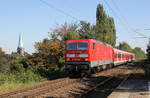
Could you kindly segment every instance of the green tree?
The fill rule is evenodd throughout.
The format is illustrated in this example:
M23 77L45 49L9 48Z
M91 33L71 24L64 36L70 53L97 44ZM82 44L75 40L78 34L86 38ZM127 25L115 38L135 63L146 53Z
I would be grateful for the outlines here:
M150 63L150 45L148 45L147 48L146 52L147 50L147 58Z
M109 24L109 30L108 37L109 35L108 39L110 44L114 47L116 44L116 31L114 21L115 20L111 17L108 18Z
M33 54L34 55L28 57L29 60L28 60L27 64L32 66L35 67L41 67L46 70L47 70L51 69L56 70L56 69L59 65L59 61L62 55L62 51L61 42L59 41L55 41L47 39L45 39L41 42L37 42L35 45L35 49L36 47L37 52Z
M106 30L105 29L107 16L104 10L102 5L100 4L97 5L96 18L96 29L95 27L96 31L96 39L101 41L105 41L105 38L104 37L106 33Z
M57 29L55 29L50 33L51 35L51 39L54 39L55 36L55 39L59 39L63 41L74 39L79 39L78 29L78 25L75 23L68 24L66 23L58 27L55 28Z
M134 52L136 56L136 59L142 59L146 58L146 55L143 50L139 47L135 47L133 50L133 54Z
M80 27L79 28L81 29L78 30L80 37L80 39L95 39L95 26L90 24L89 22L81 21L80 22Z
M116 31L113 18L108 16L107 15L104 10L102 5L100 4L98 4L96 14L96 21L95 34L96 32L95 37L96 39L107 43L113 46L114 47L116 43Z
M22 59L20 58L21 59L16 59L11 61L11 65L10 68L12 72L24 72L24 68L22 63L21 62Z
M119 49L122 50L129 52L133 52L133 51L131 47L128 43L124 42L118 44L120 45L116 47Z
M1 47L0 49L0 71L2 72L6 70L9 70L10 66L10 62L9 58L2 49Z

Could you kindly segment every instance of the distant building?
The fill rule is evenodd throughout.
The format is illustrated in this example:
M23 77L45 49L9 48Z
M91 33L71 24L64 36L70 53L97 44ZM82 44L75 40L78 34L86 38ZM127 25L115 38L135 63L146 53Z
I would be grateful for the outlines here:
M17 49L17 53L18 53L22 56L24 56L24 52L25 54L23 46L22 34L20 32L18 45Z

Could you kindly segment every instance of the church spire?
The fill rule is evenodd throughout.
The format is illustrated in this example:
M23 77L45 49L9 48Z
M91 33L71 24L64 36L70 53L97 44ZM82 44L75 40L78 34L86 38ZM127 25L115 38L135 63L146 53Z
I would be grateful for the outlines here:
M22 33L20 33L19 38L18 46L17 49L17 53L19 53L22 57L24 55L23 42L22 37Z
M22 33L20 33L19 38L18 48L23 48L23 44L22 37Z

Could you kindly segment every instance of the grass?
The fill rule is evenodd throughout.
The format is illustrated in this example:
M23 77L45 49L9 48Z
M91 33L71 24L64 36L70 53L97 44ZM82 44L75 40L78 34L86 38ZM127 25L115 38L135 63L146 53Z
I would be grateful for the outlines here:
M35 82L23 83L19 83L9 82L5 82L4 84L0 86L0 92L4 92L15 89L25 87L27 87L31 85L39 83L40 82Z
M26 70L28 71L23 71L17 72L13 71L13 72L8 71L6 72L0 72L0 92L3 92L16 89L21 88L27 87L32 85L37 84L44 81L52 80L60 78L66 77L66 75L64 71L54 71L50 70L46 72L47 71L42 71L34 72L30 70ZM43 74L45 75L42 75Z
M31 85L39 83L43 81L46 81L46 79L42 77L38 74L35 73L31 71L28 71L24 72L8 72L0 73L0 92L3 92L8 91L14 89L25 87L27 87Z

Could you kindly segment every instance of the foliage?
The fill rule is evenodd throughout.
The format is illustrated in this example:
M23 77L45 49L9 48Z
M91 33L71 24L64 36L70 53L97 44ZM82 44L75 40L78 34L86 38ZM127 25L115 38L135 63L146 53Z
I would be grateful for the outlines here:
M91 25L89 22L81 21L80 23L80 27L79 28L81 29L78 30L80 38L81 39L95 39L95 25Z
M13 53L9 56L13 59L17 59L20 58L20 54L15 52L11 52Z
M44 81L47 80L43 78L45 77L40 77L42 76L38 73L36 73L33 69L33 68L28 67L30 66L26 67L25 68L26 57L22 57L18 58L17 56L17 58L10 61L10 69L8 70L4 69L6 70L2 71L0 69L0 89L1 87L0 91L5 91L19 87L22 87L37 83L42 82L40 81ZM7 61L8 63L8 60Z
M133 51L131 47L128 43L124 42L118 44L120 45L116 47L118 48L118 49L129 52L133 52Z
M50 33L51 35L51 39L54 40L58 40L60 37L60 40L64 41L74 39L79 39L78 28L78 24L75 23L69 24L66 23L60 26L61 27L57 27Z
M142 59L146 58L146 55L143 50L139 47L135 47L133 50L133 54L134 52L136 56L136 59Z
M22 64L20 59L15 59L17 60L12 60L11 63L10 69L13 73L13 71L16 72L20 72L24 71L24 69L23 64Z
M98 4L96 14L96 19L95 34L95 39L105 42L113 46L114 47L116 43L116 31L114 22L113 18L108 16L105 12L102 5L100 4Z
M6 70L9 70L10 64L10 59L9 58L2 49L1 47L0 50L0 71L4 71L3 72Z
M147 58L150 63L150 45L148 45L147 48L146 52L147 50Z
M37 53L35 53L31 56L28 57L28 59L27 64L32 66L35 67L42 67L46 70L47 70L51 69L56 70L56 66L57 68L60 64L60 60L63 55L61 42L58 40L54 40L56 41L52 40L45 39L41 42L37 42L35 45L35 47L37 51Z
M28 70L27 71L17 72L12 72L8 71L6 72L0 73L1 74L0 77L0 92L5 91L16 88L20 87L24 87L32 84L38 83L42 81L45 81L45 79L38 74L33 72L34 71Z

